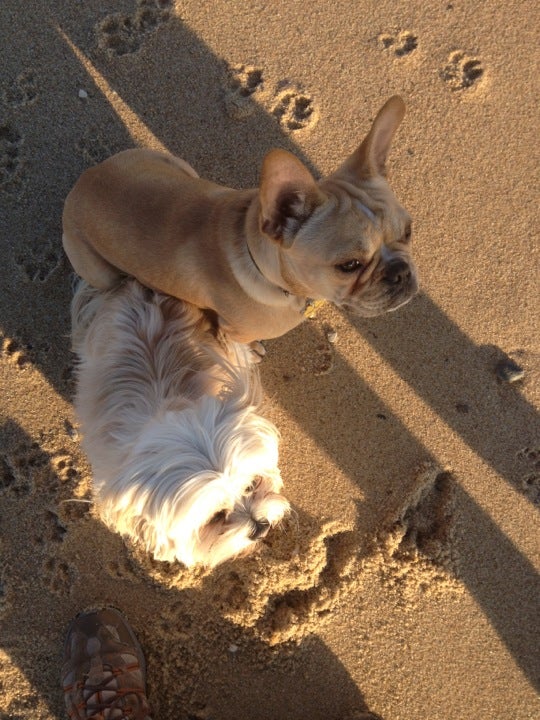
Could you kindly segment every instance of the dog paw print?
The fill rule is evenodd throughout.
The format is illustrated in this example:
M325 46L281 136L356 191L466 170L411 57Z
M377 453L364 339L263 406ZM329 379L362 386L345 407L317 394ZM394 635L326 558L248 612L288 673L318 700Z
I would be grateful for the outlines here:
M70 481L77 478L78 474L73 458L67 451L62 450L57 454L51 456L50 461L51 467L58 478L62 483Z
M45 283L61 267L62 261L62 254L59 243L54 242L49 239L46 239L36 247L31 247L24 252L16 255L14 259L16 265L22 273L25 279L33 283Z
M0 333L0 355L17 367L23 369L30 361L27 350L20 341L15 338L8 337Z
M45 514L43 524L40 529L41 531L35 538L36 542L41 545L44 545L51 542L55 543L59 543L63 542L66 531L66 528L60 520L58 515L54 512L49 510Z
M520 461L524 461L528 466L528 471L523 475L521 483L522 488L526 496L536 505L540 504L540 448L534 448L526 447L518 452L517 456Z
M296 357L301 372L316 376L321 376L329 373L333 370L335 361L335 344L332 340L332 336L328 337L321 334L306 331L304 341Z
M441 589L459 589L458 576L459 565L455 550L456 521L455 516L456 482L450 472L434 472L428 469L420 478L419 487L414 497L395 522L379 536L380 546L382 551L381 566L381 575L387 584L407 594L418 592L435 592Z
M228 67L227 74L225 101L226 110L230 117L237 119L241 119L252 115L256 107L254 100L254 96L262 91L263 87L263 69L249 65L236 65Z
M413 52L418 47L418 39L416 35L409 31L402 31L395 35L386 33L379 36L379 40L384 49L392 50L397 57L403 57Z
M116 580L128 580L132 582L138 582L138 578L136 572L135 572L133 563L126 557L122 557L117 560L112 560L107 564L106 569L109 576Z
M302 367L303 371L318 376L326 375L332 371L334 366L335 352L332 344L321 340L315 347L311 355L307 357Z
M318 115L312 99L308 94L304 93L293 87L285 87L277 93L272 107L271 112L283 128L287 131L295 131L305 129L311 127L316 123Z
M25 495L29 493L30 489L28 482L22 480L15 471L11 462L11 458L7 455L0 455L0 493L3 491L10 491L17 495Z
M214 591L213 600L216 607L223 611L238 610L244 606L248 597L249 592L240 576L235 572L230 572L218 578L217 586Z
M10 84L4 93L4 100L7 105L13 107L23 107L31 104L35 102L38 96L38 86L36 78L32 71L25 71L18 75Z
M441 72L441 77L452 91L457 91L469 88L476 84L483 75L484 71L481 61L477 58L468 56L464 51L459 50L451 53L449 57L446 65Z
M127 15L116 13L107 17L98 24L96 28L98 46L109 54L115 56L120 56L133 53L138 51L147 35L169 19L173 0L138 0L135 12L131 15Z
M37 489L48 494L56 492L60 486L77 475L70 457L61 453L57 456L51 456L43 450L37 441L32 442L28 441L20 444L15 450L0 457L0 490L4 488L20 495L27 494Z
M104 139L102 133L94 127L86 129L83 135L77 143L76 148L81 154L84 160L87 165L94 165L100 163L112 154L110 147Z
M71 594L77 575L75 568L69 564L55 557L49 557L45 562L43 566L43 577L49 588L54 594L63 597L69 596Z
M23 141L23 137L12 123L8 122L0 125L0 189L9 192L17 192L20 188L22 164L20 156L20 152Z

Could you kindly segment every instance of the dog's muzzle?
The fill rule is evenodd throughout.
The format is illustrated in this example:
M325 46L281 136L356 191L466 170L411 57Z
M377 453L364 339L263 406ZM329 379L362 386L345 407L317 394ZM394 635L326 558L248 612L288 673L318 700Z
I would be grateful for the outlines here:
M403 287L404 286L411 283L412 275L411 265L400 257L388 262L384 270L382 279L389 285L396 287L399 286Z
M394 310L406 303L418 292L418 284L416 272L414 265L408 259L401 257L397 257L388 261L385 266L381 276L381 286L384 290L383 297L386 297L387 310Z
M254 527L249 536L251 540L256 540L264 538L268 533L270 529L270 524L268 520L253 520Z

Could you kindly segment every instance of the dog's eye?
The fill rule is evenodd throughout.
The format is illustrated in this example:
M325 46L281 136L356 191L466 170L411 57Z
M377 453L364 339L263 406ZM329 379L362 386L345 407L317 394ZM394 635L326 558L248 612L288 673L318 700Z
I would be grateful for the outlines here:
M214 514L210 519L207 524L216 524L221 523L225 521L227 517L227 512L224 508Z
M412 229L410 225L408 225L405 230L402 238L402 242L406 243L410 242L412 234Z
M351 273L357 271L363 267L361 262L357 259L353 259L341 264L337 265L336 268L345 273Z
M255 476L250 484L246 487L244 491L244 495L247 495L252 493L258 488L262 481L262 477L260 476Z

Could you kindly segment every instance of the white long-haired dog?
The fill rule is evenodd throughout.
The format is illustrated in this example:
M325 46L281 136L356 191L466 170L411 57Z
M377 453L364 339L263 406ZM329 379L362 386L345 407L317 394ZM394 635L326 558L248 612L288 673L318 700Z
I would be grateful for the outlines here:
M144 288L132 279L114 290L105 292L96 290L79 280L72 303L72 342L79 359L75 407L81 426L84 448L92 465L96 506L103 520L115 531L142 543L157 559L212 567L251 548L289 511L289 503L281 494L282 482L278 466L278 434L276 428L257 413L261 386L247 346L216 338L210 320L202 311L188 304Z

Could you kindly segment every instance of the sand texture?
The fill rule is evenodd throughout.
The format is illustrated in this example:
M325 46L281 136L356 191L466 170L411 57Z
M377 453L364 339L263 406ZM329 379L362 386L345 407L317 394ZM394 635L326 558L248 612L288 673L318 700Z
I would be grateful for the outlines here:
M118 1L4 0L0 4L0 228L2 267L0 282L0 720L46 720L65 717L59 682L64 630L77 611L109 603L125 611L141 641L147 657L149 694L158 720L360 720L371 714L387 720L526 720L540 716L540 546L538 524L540 497L539 367L538 54L539 4L532 0L427 2L288 0L265 1L125 0ZM154 561L105 528L88 503L92 482L73 414L73 359L69 347L70 269L60 246L63 198L84 169L118 151L133 146L163 147L187 159L201 175L239 188L256 185L263 154L276 145L294 151L317 175L331 172L359 144L381 104L397 92L409 107L389 159L391 185L412 216L422 292L407 306L385 317L362 321L327 305L299 328L270 343L261 370L265 394L264 412L281 430L281 470L295 517L271 535L258 553L206 573ZM512 359L525 373L514 383L496 374Z

